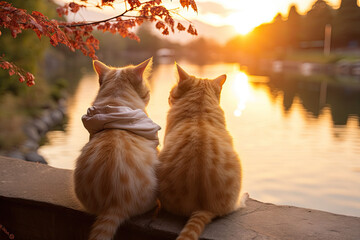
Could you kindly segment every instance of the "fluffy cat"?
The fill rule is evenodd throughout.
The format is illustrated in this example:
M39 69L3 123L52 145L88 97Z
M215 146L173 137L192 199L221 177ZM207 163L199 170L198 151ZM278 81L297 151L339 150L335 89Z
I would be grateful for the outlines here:
M160 163L158 169L159 197L164 209L175 214L186 216L191 216L177 239L198 239L204 228L214 217L225 215L235 210L241 206L245 206L245 201L249 195L245 195L240 201L239 197L241 188L241 166L239 158L233 148L232 138L226 129L224 113L219 104L222 86L226 79L226 75L222 75L213 80L201 79L188 75L181 67L177 65L179 77L178 84L172 88L169 98L170 109L168 113L164 144L159 156Z
M129 66L122 68L112 68L107 66L99 61L94 61L93 66L99 77L100 88L92 107L88 109L88 113L82 117L84 125L90 133L90 140L83 148L81 153L77 160L74 175L76 196L90 213L97 215L97 219L93 225L89 236L89 240L99 240L112 239L121 223L132 216L146 212L156 205L156 197L157 183L154 166L158 163L157 150L158 141L157 132L160 128L146 116L145 108L149 101L149 88L145 74L152 64L152 58L136 66Z

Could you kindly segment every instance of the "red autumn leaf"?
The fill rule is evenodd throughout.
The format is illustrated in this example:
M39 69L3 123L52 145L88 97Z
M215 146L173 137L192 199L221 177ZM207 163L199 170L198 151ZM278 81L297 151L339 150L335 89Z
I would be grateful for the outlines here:
M25 81L25 79L20 73L19 75L19 80L21 83Z
M131 8L133 8L141 6L141 2L138 0L127 0L127 1L129 4Z
M4 69L9 69L10 67L10 66L9 62L5 61L1 62L0 63L0 67ZM0 60L2 60L1 57Z
M26 82L27 86L30 86L28 87L35 85L35 83L34 79L27 79Z
M165 28L165 24L163 22L159 21L158 21L155 26L157 29L161 29Z
M187 32L193 35L198 35L196 29L195 30L191 24L190 24L188 29Z
M43 27L34 19L36 18L34 18L30 16L29 15L29 20L32 25L38 29L38 31L42 32L43 31Z
M21 32L21 30L17 30L13 29L11 32L12 37L15 38L17 37L18 32Z
M165 28L163 32L161 33L164 35L169 35L169 31L168 28Z
M177 28L179 31L183 31L187 29L180 23L178 23Z
M113 0L102 0L102 5L113 5L111 4L115 1Z
M135 40L139 42L140 40L140 39L137 35L133 33L129 33L128 36L129 38Z
M144 21L144 18L136 18L135 20L137 25L141 25ZM1 35L1 34L0 33L0 35Z
M69 6L71 12L75 13L79 11L80 9L85 7L85 5L81 5L74 2L70 2L68 6Z
M34 16L46 17L42 14L42 13L37 11L33 11L32 14Z
M190 5L192 9L196 12L197 12L197 4L196 6L195 0L180 0L180 3L183 8L187 7L188 9Z
M188 0L180 0L180 3L183 8L188 7L190 5L190 1Z
M165 22L172 28L174 27L175 22L173 18L171 17L169 16L171 15L167 15L165 18Z
M190 4L192 8L195 12L198 12L197 7L197 6L194 0L190 0Z

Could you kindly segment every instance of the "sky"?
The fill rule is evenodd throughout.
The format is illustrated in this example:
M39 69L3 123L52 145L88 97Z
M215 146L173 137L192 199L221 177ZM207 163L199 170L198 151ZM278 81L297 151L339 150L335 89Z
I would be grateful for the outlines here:
M162 0L163 4L169 9L173 9L178 13L177 17L182 20L186 19L192 21L200 34L203 34L204 37L216 38L219 42L228 40L232 36L239 34L246 34L254 28L262 23L271 22L278 12L286 16L292 3L296 5L300 14L306 13L311 7L316 0L196 0L198 8L198 13L194 12L191 8L187 9L182 9L178 0ZM84 17L88 20L98 20L104 18L104 13L107 17L117 15L118 11L108 7L103 10L96 13L80 12L81 17ZM327 0L328 4L338 9L341 0ZM173 40L177 38L184 39L188 38L184 34L176 36L172 36ZM68 0L56 0L59 2L70 1ZM100 1L98 0L88 0L91 1ZM119 6L123 7L123 3Z
M255 27L263 23L271 21L278 12L280 12L287 17L287 15L289 8L292 4L296 4L300 13L305 13L311 7L315 0L223 0L219 1L201 0L196 0L199 10L199 14L186 13L192 16L191 17L215 26L228 25L234 26L236 31L241 34L245 34L252 30ZM336 8L340 5L340 0L326 0L330 5Z

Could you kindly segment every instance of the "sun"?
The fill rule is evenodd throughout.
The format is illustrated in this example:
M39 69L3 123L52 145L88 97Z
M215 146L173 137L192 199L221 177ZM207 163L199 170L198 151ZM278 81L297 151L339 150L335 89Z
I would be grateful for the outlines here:
M237 24L233 24L233 28L234 27L236 32L242 35L245 35L252 31L254 28L254 26L249 25L246 23L235 23Z
M253 16L247 16L249 15L244 13L238 12L240 13L234 12L227 17L227 23L232 26L233 26L236 32L242 35L245 35L252 31L254 28L262 23L261 21Z
M275 15L276 11L274 4L269 3L272 1L261 1L260 0L261 4L257 1L232 1L233 7L233 11L227 16L226 21L228 24L233 26L238 33L244 35L250 32L256 27L264 23L271 21ZM261 6L259 8L259 3Z

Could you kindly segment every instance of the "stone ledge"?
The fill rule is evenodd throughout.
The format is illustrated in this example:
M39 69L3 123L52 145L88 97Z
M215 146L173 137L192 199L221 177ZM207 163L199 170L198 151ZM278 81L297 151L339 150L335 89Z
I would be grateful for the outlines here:
M72 177L72 171L53 168L46 165L27 162L13 158L0 157L0 223L3 229L0 228L0 239L9 239L4 230L14 235L15 239L25 240L29 239L33 240L72 239L77 240L86 239L91 225L96 217L86 213L76 198L73 192ZM216 219L206 227L201 239L216 240L279 239L322 239L326 240L339 239L360 240L360 218L338 215L320 211L287 206L278 206L271 204L263 203L250 199L248 203L248 207L222 218ZM162 212L153 220L153 211L133 218L120 227L114 239L127 239L131 240L144 239L157 239L162 240L175 239L185 223L186 219Z

